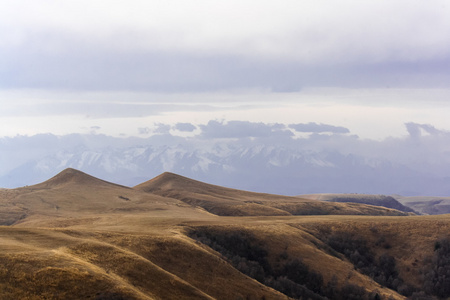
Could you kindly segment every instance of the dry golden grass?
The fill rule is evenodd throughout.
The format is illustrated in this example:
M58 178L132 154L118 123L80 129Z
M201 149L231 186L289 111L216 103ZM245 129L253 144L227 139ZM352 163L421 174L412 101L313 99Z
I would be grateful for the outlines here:
M0 226L0 299L115 299L229 299L287 299L285 295L241 273L219 253L189 237L189 232L197 228L206 228L214 232L246 232L252 235L267 248L269 261L275 265L280 255L299 258L312 270L321 274L326 284L336 275L340 286L349 283L363 286L368 292L377 291L386 298L405 299L401 295L378 284L357 270L346 258L332 255L322 239L325 235L335 232L345 232L364 237L377 256L387 253L396 259L400 275L407 282L419 288L421 282L420 271L426 257L432 255L434 243L439 238L448 237L450 228L450 216L381 216L397 212L370 206L342 203L329 203L322 205L316 201L233 190L196 182L171 174L163 176L134 189L108 183L74 170L69 171L39 185L11 190L0 190L0 220L9 226ZM302 209L309 212L353 214L349 215L296 216L291 213ZM217 216L214 209L218 209L218 213L229 212L230 216ZM379 243L382 237L388 248ZM364 213L379 216L359 216Z
M338 214L339 215L394 215L398 216L407 214L396 210L384 208L377 206L349 203L334 203L324 202L301 198L250 192L221 187L204 183L171 173L165 173L155 178L136 186L134 189L146 192L180 200L191 205L199 206L214 214L224 216L247 216L320 215Z

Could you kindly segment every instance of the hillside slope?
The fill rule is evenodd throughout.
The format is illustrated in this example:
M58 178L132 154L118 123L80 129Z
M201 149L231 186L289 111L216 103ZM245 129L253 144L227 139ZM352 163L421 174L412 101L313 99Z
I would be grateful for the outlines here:
M208 214L173 198L167 198L152 194L146 193L123 186L104 181L74 169L67 169L44 182L36 185L15 189L6 189L0 190L0 225L10 225L18 223L24 224L35 220L40 222L47 221L53 224L59 219L91 218L109 217L113 214L142 213L165 214Z
M134 189L180 200L191 205L199 206L214 214L222 216L231 216L292 215L382 215L402 216L406 214L397 210L368 205L351 203L336 203L320 202L302 198L259 193L245 191L232 189L209 184L194 180L175 174L166 172L148 181L134 187Z
M323 201L338 202L347 203L349 202L366 204L385 207L394 209L408 213L408 212L415 213L417 212L413 209L404 205L391 196L381 195L357 194L336 194L328 193L324 194L317 194L301 195L298 197Z
M111 184L71 168L41 184L12 190L0 190L0 222L9 226L0 226L0 299L93 299L97 300L142 299L281 299L345 300L404 299L412 295L416 299L445 299L449 297L450 267L450 215L426 216L361 215L365 211L373 213L395 211L368 205L327 202L235 190L207 184L169 173L163 174L134 188ZM321 214L335 211L354 212L360 215L304 215L315 211ZM296 217L294 208L303 215ZM15 214L24 214L14 221ZM229 213L225 218L218 214Z

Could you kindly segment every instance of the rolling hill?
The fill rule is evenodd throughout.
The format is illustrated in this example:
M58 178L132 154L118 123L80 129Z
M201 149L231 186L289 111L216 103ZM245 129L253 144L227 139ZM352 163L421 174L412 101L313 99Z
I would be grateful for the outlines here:
M149 181L143 183L134 187L134 189L180 200L191 205L199 206L214 214L222 216L235 216L306 215L391 215L396 216L405 215L405 213L392 209L377 206L349 203L336 203L320 202L301 198L250 192L222 187L208 184L194 180L175 174L166 172Z
M67 169L48 180L39 184L11 190L7 189L0 191L2 210L4 214L10 215L0 223L8 226L14 223L27 224L31 222L45 223L66 218L72 220L79 218L104 218L116 214L123 215L129 213L151 213L156 211L160 214L168 210L172 214L183 213L187 210L190 214L203 213L179 200L161 197L157 195L146 193L127 187L104 181L74 169Z
M67 169L54 177L37 185L14 189L0 189L0 275L0 299L268 299L406 299L443 299L450 296L447 283L450 278L450 259L450 219L449 215L431 216L414 216L397 210L356 203L338 203L242 191L208 184L167 172L133 188L110 183L73 169Z

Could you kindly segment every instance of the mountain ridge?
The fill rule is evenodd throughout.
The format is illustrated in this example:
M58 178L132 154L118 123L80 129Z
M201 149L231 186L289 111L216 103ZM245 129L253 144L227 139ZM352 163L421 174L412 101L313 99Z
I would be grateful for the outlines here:
M128 186L135 186L166 171L228 187L244 190L276 194L293 195L317 193L336 193L399 194L406 196L436 194L445 195L449 193L448 182L440 178L431 177L418 169L412 169L397 161L372 158L351 154L322 150L318 151L277 146L268 146L228 145L219 143L200 149L194 145L151 145L145 144L126 147L94 148L86 146L60 149L41 157L23 161L15 167L4 171L0 176L0 187L12 188L39 183L68 167L75 168L109 181Z

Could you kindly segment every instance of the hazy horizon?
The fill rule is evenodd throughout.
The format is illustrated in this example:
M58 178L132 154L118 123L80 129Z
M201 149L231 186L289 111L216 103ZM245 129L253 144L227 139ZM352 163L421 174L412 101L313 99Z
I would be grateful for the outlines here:
M290 164L301 164L317 180L325 177L323 189L333 184L330 171L349 192L355 191L355 184L345 181L357 172L368 182L361 185L361 191L409 191L414 194L427 193L440 187L439 192L450 194L450 138L450 72L450 5L445 1L367 1L309 2L285 1L281 3L242 1L165 1L129 1L125 3L105 1L78 1L74 2L6 0L0 6L0 186L17 186L29 184L71 164L61 158L63 152L74 157L95 153L103 158L115 152L113 161L154 169L136 171L136 176L176 170L199 179L208 178L217 183L241 170L234 164L242 164L236 153L257 147L273 146L278 150L261 158L256 165L247 167L248 175L256 179L246 188L275 190L282 173L299 181L305 175ZM123 148L152 147L154 156L164 145L174 150L175 145L196 157L197 163L174 157L179 166L162 163L169 155L153 166L124 158ZM85 169L116 178L112 167L83 165ZM369 185L374 176L388 171L399 180L374 182L373 190ZM214 149L227 144L234 150L218 155ZM34 178L22 176L26 166L33 169ZM257 179L262 169L274 175ZM317 155L321 157L318 169L312 167ZM70 139L74 133L85 138ZM136 152L133 158L143 160ZM45 133L57 138L44 138ZM271 179L273 188L266 186ZM397 189L388 185L399 184Z

